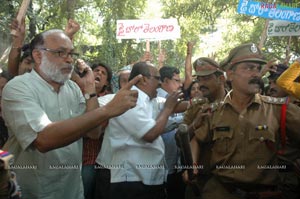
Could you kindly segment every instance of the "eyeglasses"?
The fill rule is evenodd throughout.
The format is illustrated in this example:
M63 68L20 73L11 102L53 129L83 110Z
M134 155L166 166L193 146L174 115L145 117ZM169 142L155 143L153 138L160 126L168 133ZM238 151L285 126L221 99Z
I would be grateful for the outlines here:
M150 75L147 77L152 77L159 81L160 81L160 78L162 77L158 76Z
M62 58L66 58L70 55L72 59L77 59L79 56L79 54L74 52L68 52L61 50L56 50L45 48L39 48L39 50L44 50L49 52L58 54L58 56Z

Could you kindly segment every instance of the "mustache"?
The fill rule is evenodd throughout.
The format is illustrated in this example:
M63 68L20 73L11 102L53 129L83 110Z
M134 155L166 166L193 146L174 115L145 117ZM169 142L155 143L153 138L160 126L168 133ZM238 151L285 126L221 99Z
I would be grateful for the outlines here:
M255 78L250 79L248 83L249 84L258 84L259 85L264 84L263 80L260 78L255 77Z
M74 66L71 64L66 64L61 68L64 69L74 69Z

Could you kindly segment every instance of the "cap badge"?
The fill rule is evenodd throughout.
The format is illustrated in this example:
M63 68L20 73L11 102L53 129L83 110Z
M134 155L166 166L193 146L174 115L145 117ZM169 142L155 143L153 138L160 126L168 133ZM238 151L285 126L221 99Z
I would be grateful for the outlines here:
M250 48L251 52L253 53L257 53L258 50L255 44L252 44Z

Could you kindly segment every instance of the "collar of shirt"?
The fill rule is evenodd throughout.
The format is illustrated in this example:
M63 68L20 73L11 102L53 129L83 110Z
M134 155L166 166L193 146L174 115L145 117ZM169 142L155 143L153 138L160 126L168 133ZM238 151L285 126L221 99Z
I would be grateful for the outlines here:
M158 91L157 96L165 98L167 98L168 94L164 89L160 88L158 88L157 91L157 93Z
M228 92L223 101L223 102L220 103L221 107L225 106L226 104L230 104L232 107L232 93L233 91L232 90ZM262 102L260 94L257 93L257 95L256 93L249 104L249 106L252 104L260 104L258 105L262 104Z
M138 100L147 101L151 101L149 96L143 91L137 87L136 86L132 86L131 90L137 90L138 92Z
M33 69L29 74L28 72L28 74L39 81L44 84L48 87L53 91L55 92L54 88L45 80ZM60 91L62 90L65 85L64 83L62 86L61 84ZM71 80L66 80L69 81L73 81Z

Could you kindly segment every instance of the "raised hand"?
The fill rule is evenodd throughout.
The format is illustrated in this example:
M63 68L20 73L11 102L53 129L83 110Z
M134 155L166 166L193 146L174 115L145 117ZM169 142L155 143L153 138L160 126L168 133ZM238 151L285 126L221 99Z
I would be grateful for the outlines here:
M267 63L261 71L260 73L261 77L263 76L268 72L276 72L277 69L275 65L276 65L276 61L278 60L275 59L273 59L267 62Z
M142 57L141 57L140 61L144 61L142 62L148 61L152 61L152 57L151 53L146 51Z
M189 41L187 44L187 55L191 55L192 54L192 50L195 44L195 42L193 42Z
M69 19L66 25L65 29L65 33L72 39L73 39L73 37L80 29L80 24L74 20L73 19Z
M21 23L19 23L17 19L13 19L10 26L11 30L15 33L12 36L12 47L15 48L21 48L25 39L25 18L22 18Z
M142 75L138 75L130 81L120 90L117 93L112 100L106 106L106 107L110 108L112 117L120 115L130 109L135 107L138 97L138 92L135 90L130 90L132 86L136 84L142 77Z

